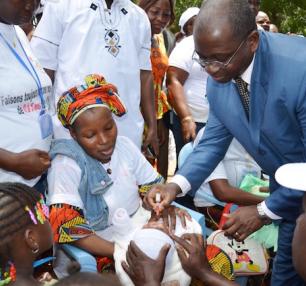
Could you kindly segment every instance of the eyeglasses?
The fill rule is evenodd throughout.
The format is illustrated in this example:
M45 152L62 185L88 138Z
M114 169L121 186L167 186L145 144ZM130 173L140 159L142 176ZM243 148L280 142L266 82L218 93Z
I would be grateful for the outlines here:
M199 65L205 69L209 66L214 66L215 68L224 69L228 66L237 54L240 49L246 41L247 41L248 37L243 40L233 54L228 60L224 62L211 60L206 60L198 55L196 51L194 50L192 57L192 60L196 61Z

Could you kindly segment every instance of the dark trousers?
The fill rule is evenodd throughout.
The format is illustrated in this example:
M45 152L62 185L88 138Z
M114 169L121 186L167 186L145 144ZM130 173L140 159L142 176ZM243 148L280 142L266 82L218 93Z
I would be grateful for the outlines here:
M271 286L302 286L306 284L302 279L297 273L294 268L292 261L292 242L293 234L295 227L295 222L287 221L282 221L279 226L278 250L274 262L272 275ZM303 252L301 255L305 255Z
M47 173L44 173L41 177L39 181L34 185L34 188L45 197L47 193L48 186L47 179Z

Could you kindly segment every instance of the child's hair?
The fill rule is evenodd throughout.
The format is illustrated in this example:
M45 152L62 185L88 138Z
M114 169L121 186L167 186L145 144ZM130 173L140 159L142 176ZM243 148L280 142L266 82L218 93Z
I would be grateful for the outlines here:
M72 275L61 280L55 284L53 285L56 286L121 286L121 285L118 278L113 274L107 274L109 273L102 274L86 272L81 272Z
M0 265L4 265L7 261L8 257L7 256L8 243L15 234L25 229L29 224L34 224L32 216L28 213L31 211L33 215L35 213L35 207L41 199L40 193L34 189L30 187L20 183L0 183ZM26 207L29 207L27 212Z

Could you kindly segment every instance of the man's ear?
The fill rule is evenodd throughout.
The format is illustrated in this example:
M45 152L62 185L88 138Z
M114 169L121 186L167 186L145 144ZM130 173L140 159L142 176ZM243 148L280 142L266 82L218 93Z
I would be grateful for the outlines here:
M249 36L249 40L250 46L252 53L255 53L258 47L259 43L259 35L258 31L254 30Z
M24 238L26 243L29 248L33 253L37 253L39 250L38 235L36 231L31 227L27 228L26 229L24 232Z

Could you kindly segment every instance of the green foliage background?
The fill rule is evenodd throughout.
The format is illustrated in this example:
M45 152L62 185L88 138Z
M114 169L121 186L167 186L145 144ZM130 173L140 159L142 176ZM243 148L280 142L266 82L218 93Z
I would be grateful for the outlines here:
M289 32L293 33L302 34L306 37L306 0L261 0L261 10L266 12L269 16L272 23L276 24L279 28L280 32L285 33ZM200 7L203 0L176 0L176 22L172 25L171 29L174 33L179 30L177 24L180 16L188 7L195 6Z

